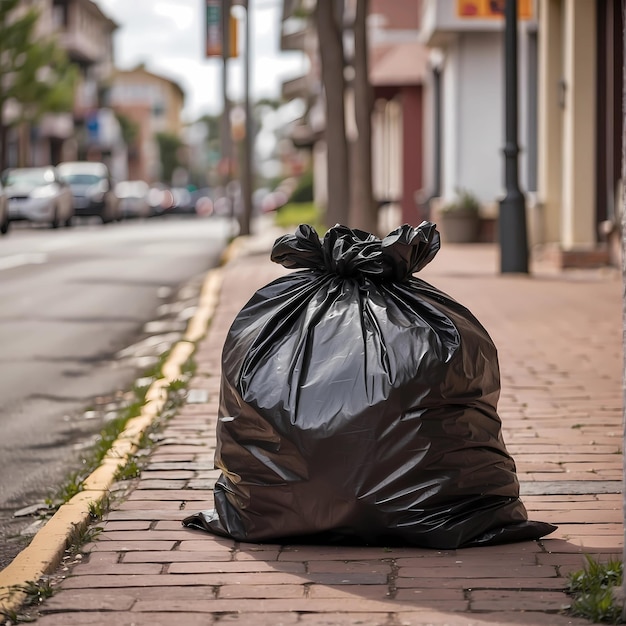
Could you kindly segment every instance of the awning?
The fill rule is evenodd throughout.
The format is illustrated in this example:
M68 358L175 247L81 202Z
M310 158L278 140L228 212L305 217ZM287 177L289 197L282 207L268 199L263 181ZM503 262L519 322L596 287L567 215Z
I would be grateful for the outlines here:
M427 75L428 65L428 50L421 42L416 41L395 44L391 46L382 46L373 52L370 59L370 82L374 87L399 86L417 85L423 83Z

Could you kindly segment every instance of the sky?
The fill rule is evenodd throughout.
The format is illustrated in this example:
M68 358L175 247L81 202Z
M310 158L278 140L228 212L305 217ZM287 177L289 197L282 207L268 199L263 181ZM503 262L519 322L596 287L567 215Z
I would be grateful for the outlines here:
M114 38L114 54L116 66L121 69L130 69L141 63L150 71L178 82L185 93L185 107L183 114L186 121L194 121L204 114L217 115L222 109L222 61L218 58L205 58L204 52L205 0L94 0L100 9L119 26ZM282 0L250 0L251 26L251 48L250 93L253 101L264 97L279 98L281 82L305 74L306 64L302 54L295 52L283 52L279 50L279 30ZM229 97L234 100L242 100L244 92L244 73L241 58L229 60ZM245 11L240 7L235 7L233 11L245 18Z

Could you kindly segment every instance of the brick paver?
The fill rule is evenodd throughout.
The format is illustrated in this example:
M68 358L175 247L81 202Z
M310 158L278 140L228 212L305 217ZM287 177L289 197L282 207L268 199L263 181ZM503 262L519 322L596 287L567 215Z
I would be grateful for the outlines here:
M530 624L555 626L588 623L563 613L569 598L564 592L568 573L584 566L584 554L605 559L622 554L622 366L621 277L612 269L559 273L535 266L531 276L498 275L498 249L492 245L445 246L420 276L469 307L491 334L499 350L502 384L500 411L506 445L516 462L529 517L559 525L558 531L540 541L451 551L398 548L243 544L184 528L179 521L192 512L211 507L213 482L219 474L212 467L221 347L230 321L255 289L287 271L269 262L268 247L252 248L223 267L221 294L207 336L200 342L195 358L199 368L190 386L200 401L188 404L166 426L163 439L151 454L150 463L124 501L116 502L97 538L70 567L58 593L42 605L38 625L74 625L247 624L257 626L330 626L505 625Z

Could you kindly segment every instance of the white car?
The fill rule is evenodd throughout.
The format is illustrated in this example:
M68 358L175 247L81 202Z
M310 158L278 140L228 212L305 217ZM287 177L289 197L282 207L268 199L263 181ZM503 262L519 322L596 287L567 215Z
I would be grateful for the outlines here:
M71 191L66 182L60 178L55 167L51 166L42 167L16 168L7 170L3 173L2 180L8 200L8 211L10 221L26 220L33 223L48 223L52 228L56 228L60 225L71 226L74 213L73 201Z
M140 180L124 181L118 183L115 187L115 192L119 200L119 209L123 218L142 218L149 217L151 213L151 208L148 199L150 188L147 182Z

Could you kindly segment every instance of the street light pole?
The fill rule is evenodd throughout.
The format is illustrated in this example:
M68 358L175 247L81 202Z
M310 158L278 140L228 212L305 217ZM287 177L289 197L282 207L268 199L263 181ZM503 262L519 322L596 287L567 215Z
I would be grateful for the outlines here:
M518 121L517 88L518 75L517 66L517 0L505 0L505 21L504 54L505 64L505 130L506 134L504 151L505 161L505 174L506 196L500 201L499 212L499 238L501 253L501 273L528 273L528 251L525 197L519 186L518 173Z
M229 201L229 210L231 222L235 220L234 199L230 197L229 191L232 174L233 156L232 135L230 117L231 105L228 93L228 60L230 56L230 16L231 0L222 0L221 5L222 54L222 85L223 107L220 125L221 172L224 197Z
M252 199L253 174L252 169L253 134L253 123L250 99L251 29L251 13L250 0L245 0L243 4L246 10L244 44L244 97L245 129L243 141L242 168L242 174L241 187L243 204L240 228L240 234L247 235L251 233L251 223L253 210Z

